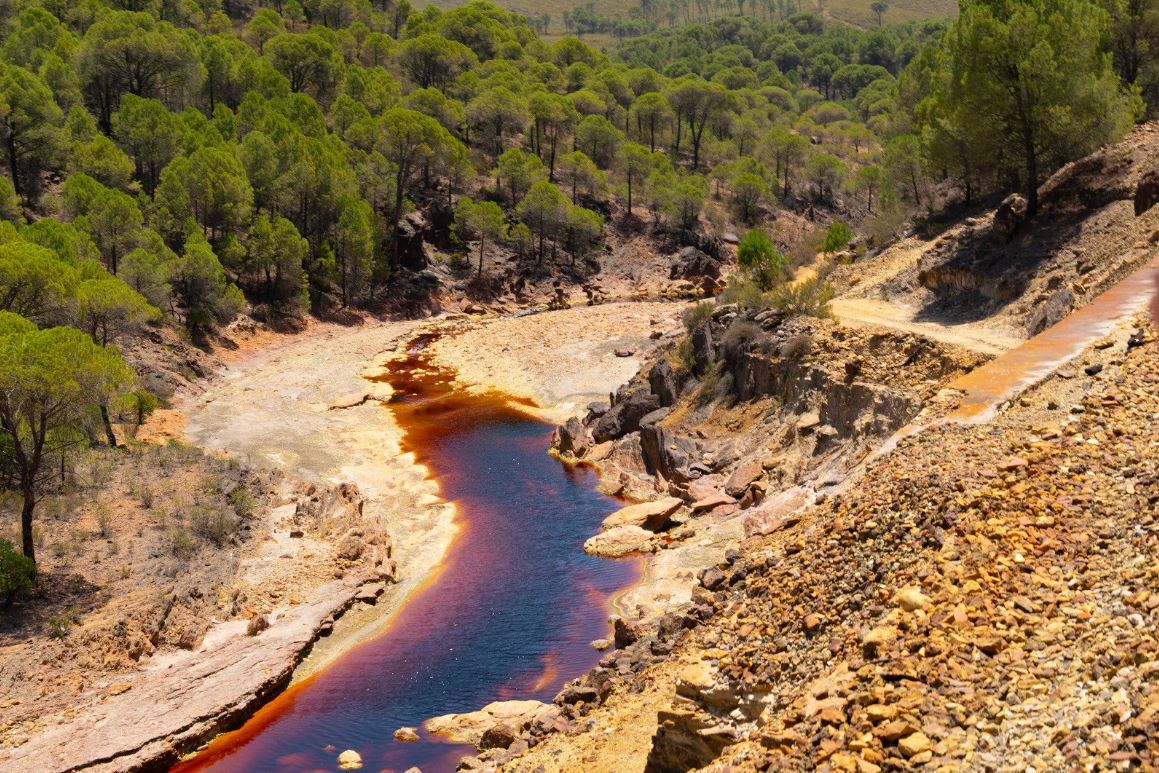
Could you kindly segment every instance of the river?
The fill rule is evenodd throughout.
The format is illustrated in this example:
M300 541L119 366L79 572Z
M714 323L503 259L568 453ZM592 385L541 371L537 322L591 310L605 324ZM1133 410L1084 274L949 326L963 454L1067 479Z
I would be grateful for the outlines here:
M601 656L588 643L609 635L609 599L639 576L638 559L612 561L586 556L581 544L620 503L596 492L594 471L566 466L546 454L552 428L523 414L499 396L468 395L454 389L450 377L425 365L420 338L386 378L396 392L389 407L406 433L405 444L437 479L441 495L455 504L460 531L436 574L410 597L379 636L350 650L326 669L282 693L237 730L220 736L196 757L177 766L174 773L291 773L336 770L338 753L348 748L359 752L368 771L402 771L417 765L426 773L453 771L459 759L474 750L445 742L422 731L418 743L395 741L393 731L438 715L474 710L494 700L531 698L550 701L563 683L589 670Z

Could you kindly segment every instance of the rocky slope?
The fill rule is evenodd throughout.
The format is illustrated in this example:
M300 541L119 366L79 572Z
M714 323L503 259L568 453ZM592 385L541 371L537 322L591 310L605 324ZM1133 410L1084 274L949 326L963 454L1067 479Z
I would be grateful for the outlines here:
M1074 309L1085 305L1152 255L1159 232L1159 210L1151 207L1159 198L1159 180L1152 179L1155 158L1159 156L1159 122L1140 125L1123 141L1063 167L1041 187L1039 216L1026 223L1024 205L1016 195L996 209L982 212L939 231L935 224L876 255L839 268L832 278L848 296L890 302L910 309L920 322L960 323L981 321L998 331L1025 338L1044 330Z
M1157 548L1159 371L1159 348L1124 325L1083 354L1079 367L1066 369L1027 392L987 425L937 424L902 440L894 451L871 462L861 475L702 572L692 604L644 629L622 628L619 646L586 681L564 691L557 700L572 721L570 733L549 736L527 754L507 762L504 770L780 770L1030 770L1151 768L1159 755L1159 645L1154 555Z

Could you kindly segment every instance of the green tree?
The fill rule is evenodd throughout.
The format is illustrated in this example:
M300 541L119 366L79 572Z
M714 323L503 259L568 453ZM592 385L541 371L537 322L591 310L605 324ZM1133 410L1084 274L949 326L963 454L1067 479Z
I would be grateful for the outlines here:
M4 143L5 160L13 188L18 196L24 196L34 189L40 171L51 166L55 161L63 142L61 131L64 115L54 100L52 92L39 77L20 67L0 63L0 139Z
M402 41L398 55L399 62L410 79L421 88L437 87L442 90L461 73L478 65L478 59L470 48L458 42L436 34L427 33Z
M111 117L125 93L147 98L161 98L170 107L180 107L196 90L200 69L192 33L178 29L168 22L158 20L146 12L110 11L105 13L87 29L77 54L76 66L85 100L96 115L102 129L107 133L111 131Z
M561 181L570 188L571 200L573 204L577 202L577 195L581 189L587 196L593 196L606 185L606 176L598 169L596 164L583 151L577 150L563 156L560 161L560 173Z
M867 198L866 203L868 212L873 213L874 198L876 193L881 187L884 177L883 169L874 163L859 168L855 174L853 183L855 191L865 192Z
M36 566L33 560L17 552L8 540L0 539L0 609L8 610L12 603L19 594L32 592L35 586Z
M287 77L291 91L309 93L320 102L328 103L342 75L344 64L340 53L320 33L312 32L307 34L284 33L268 40L264 46L264 54L277 71Z
M33 537L34 512L44 484L55 473L50 464L84 439L83 428L96 408L129 388L134 380L134 373L115 349L100 346L79 330L67 326L42 330L28 330L0 335L0 465L6 484L19 491L22 497L21 526L23 555L35 562L35 545Z
M516 215L530 230L537 244L536 251L537 263L541 263L545 253L545 244L548 237L560 232L566 227L571 205L566 196L554 185L549 182L540 180L533 185L516 209Z
M342 200L341 213L335 226L332 242L336 264L342 306L347 307L366 291L370 281L373 266L374 250L374 214L370 204L355 196L347 196Z
M471 237L479 240L479 252L478 275L482 277L485 249L488 242L493 244L505 238L507 227L501 208L493 202L486 201L474 202L468 197L463 197L456 204L454 226L464 242Z
M251 295L268 303L279 312L293 314L304 310L308 304L306 275L303 269L309 246L290 221L280 216L261 213L255 217L246 243L245 274Z
M496 180L496 185L499 190L506 189L510 206L514 206L523 198L534 183L547 177L543 162L536 156L517 148L512 148L505 151L498 157L493 174Z
M630 112L631 117L636 128L636 135L642 142L646 137L650 151L655 152L657 148L657 136L659 132L662 137L663 132L670 124L674 115L673 111L667 100L662 94L655 92L641 94L633 103Z
M497 156L503 152L505 134L522 132L530 120L529 109L526 102L508 88L500 86L486 90L470 101L467 106L468 122L492 142L492 153Z
M159 100L141 98L127 93L121 100L119 108L112 114L111 120L113 135L117 142L133 160L135 177L140 180L146 193L152 195L157 185L161 172L179 152L182 129L180 119L168 110Z
M606 169L611 165L615 158L622 139L622 133L612 125L606 117L593 115L586 117L580 121L576 128L575 142L577 149L582 150L600 169Z
M694 170L699 168L701 146L703 141L703 134L710 122L719 119L733 104L731 96L723 86L697 79L689 79L676 84L668 93L667 98L676 116L677 132L675 151L679 155L680 135L679 127L682 121L687 122L692 146L692 166Z
M79 280L77 270L57 259L49 249L27 242L18 241L0 245L0 311L10 312L43 324L63 321Z
M202 338L233 319L244 307L244 299L239 289L228 282L221 263L207 242L195 236L188 241L184 252L176 263L172 283L175 291L184 307L186 328L194 339Z
M1088 0L1026 0L999 3L988 0L962 0L958 19L943 39L942 66L948 67L955 77L939 79L934 99L945 106L942 116L971 116L975 131L965 138L968 147L981 140L984 148L990 143L981 135L987 131L1001 138L1021 167L1022 186L1030 217L1038 210L1038 187L1044 175L1058 166L1119 137L1130 127L1141 108L1138 97L1122 89L1103 44L1110 34L1110 15Z
M533 148L536 153L547 164L549 179L554 180L557 151L561 139L566 136L576 122L578 115L571 101L560 95L548 92L537 92L529 99L529 110L534 122L534 130L532 134Z
M638 193L641 186L648 178L654 166L652 152L641 144L629 142L624 144L621 148L620 157L620 166L626 180L627 196L626 204L627 208L626 216L631 219L634 187Z
M889 5L885 0L873 0L870 6L870 8L874 15L878 26L882 26L885 13L888 11Z
M763 291L769 291L781 281L788 266L788 259L778 250L764 231L756 229L747 232L739 243L737 254L738 263L747 276Z
M65 209L72 217L76 226L88 232L92 237L107 268L114 274L118 271L120 258L134 247L143 223L143 217L134 199L124 192L110 189L85 174L77 172L68 178L64 186L64 197Z

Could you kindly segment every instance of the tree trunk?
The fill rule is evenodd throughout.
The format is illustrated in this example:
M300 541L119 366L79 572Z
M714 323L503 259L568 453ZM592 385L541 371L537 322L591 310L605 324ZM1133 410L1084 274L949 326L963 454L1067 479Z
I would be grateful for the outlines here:
M480 240L479 259L478 276L481 277L483 272L484 250L485 240L481 235Z
M34 493L29 486L25 486L23 493L23 503L21 516L22 544L23 554L35 563L35 547L33 537L33 514L36 502Z
M630 220L632 213L632 176L630 172L626 175L627 179L627 219Z
M106 437L109 447L116 448L118 444L112 428L111 421L107 405L106 403L102 402L99 409Z
M1027 219L1035 217L1038 211L1039 202L1038 197L1038 165L1036 149L1034 145L1033 132L1028 122L1024 126L1024 146L1026 166L1026 196L1028 204L1027 213Z
M14 135L10 131L6 143L10 175L14 191L19 196L23 196L23 189L19 178L18 163L18 155L16 147Z

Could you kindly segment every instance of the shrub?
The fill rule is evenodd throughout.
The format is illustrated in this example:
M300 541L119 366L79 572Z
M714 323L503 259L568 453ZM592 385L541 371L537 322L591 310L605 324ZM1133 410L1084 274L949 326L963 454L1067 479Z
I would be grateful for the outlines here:
M812 351L813 345L813 340L811 336L807 334L802 333L790 337L781 348L781 356L787 359L799 360L805 357Z
M723 345L730 359L762 337L761 329L750 321L737 320L729 327L724 336Z
M692 308L685 311L682 318L685 329L690 332L700 325L702 322L706 321L712 317L714 310L714 304L710 301L703 301Z
M738 250L738 261L747 278L758 286L760 290L766 291L774 287L783 279L789 260L776 249L769 237L762 231L753 229L749 231L741 240Z
M826 234L821 250L827 254L833 254L842 250L849 246L852 240L854 235L851 229L843 223L837 222L832 225Z
M194 534L218 545L224 544L231 536L237 527L238 521L234 514L221 509L204 506L195 506L190 513L190 527Z
M251 516L256 506L256 501L253 495L247 487L243 485L239 485L229 493L228 498L236 514L240 517L245 518Z
M826 318L831 316L830 302L836 293L829 283L817 278L812 278L801 282L784 285L770 293L770 302L772 307L789 314L803 314L816 317Z
M81 620L79 613L75 609L71 609L67 612L48 618L47 622L49 629L49 635L53 638L64 638L69 634L71 627L75 624L79 624Z
M111 508L106 503L99 503L95 509L95 517L97 524L97 532L99 536L103 538L107 537L111 530L113 515Z
M13 545L8 540L0 539L0 605L7 609L20 593L30 593L35 587L36 566L33 561L14 549Z
M175 556L185 559L191 557L196 551L196 542L190 534L182 529L175 529L171 534L171 549Z
M761 289L754 281L738 275L734 275L720 296L720 301L725 304L735 304L744 309L759 309L767 305Z
M690 336L684 336L677 343L670 359L670 363L675 371L682 373L690 373L694 372L696 364L694 350Z

